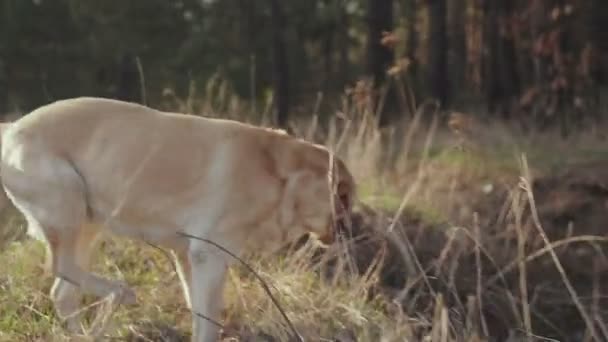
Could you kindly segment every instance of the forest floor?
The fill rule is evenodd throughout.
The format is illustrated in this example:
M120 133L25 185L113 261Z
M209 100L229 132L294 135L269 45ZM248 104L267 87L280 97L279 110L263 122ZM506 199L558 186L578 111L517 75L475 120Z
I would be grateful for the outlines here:
M514 134L507 126L474 124L455 133L446 126L409 122L403 126L402 138L394 139L391 149L376 129L361 120L347 128L343 124L325 141L344 158L358 180L359 198L349 238L324 250L312 241L300 241L299 248L268 259L248 258L252 266L268 283L294 325L307 341L561 341L608 341L608 277L607 243L608 215L608 143L595 132L584 132L562 140L556 133ZM138 293L137 305L113 307L111 301L96 302L87 298L90 334L104 340L145 341L185 341L189 335L190 319L173 266L163 253L144 244L109 236L96 255L94 270L106 276L126 280ZM47 296L53 279L43 270L44 248L40 243L22 236L23 219L11 209L3 218L4 231L16 233L13 242L0 249L0 341L64 341L68 337ZM280 314L255 278L243 266L231 269L225 291L224 341L290 341L290 332ZM377 167L380 155L389 155L393 165Z

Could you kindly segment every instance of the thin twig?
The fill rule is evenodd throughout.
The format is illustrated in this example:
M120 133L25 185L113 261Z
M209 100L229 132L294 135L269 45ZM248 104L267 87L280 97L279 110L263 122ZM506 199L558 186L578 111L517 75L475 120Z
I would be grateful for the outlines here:
M191 309L190 308L191 313L215 325L221 329L225 330L225 328L223 325L209 317L202 314L198 312Z
M168 259L170 264L172 267L175 274L179 274L177 268L173 259L167 251L159 246L156 245L148 241L144 240L143 240L146 244L159 251Z

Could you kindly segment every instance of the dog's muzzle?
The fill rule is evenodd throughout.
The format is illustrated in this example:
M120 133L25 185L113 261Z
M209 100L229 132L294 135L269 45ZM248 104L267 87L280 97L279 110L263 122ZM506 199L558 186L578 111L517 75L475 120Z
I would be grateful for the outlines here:
M327 232L325 235L319 237L319 240L323 243L328 245L334 243L338 235L344 232L347 226L347 219L343 213L341 216L334 219Z

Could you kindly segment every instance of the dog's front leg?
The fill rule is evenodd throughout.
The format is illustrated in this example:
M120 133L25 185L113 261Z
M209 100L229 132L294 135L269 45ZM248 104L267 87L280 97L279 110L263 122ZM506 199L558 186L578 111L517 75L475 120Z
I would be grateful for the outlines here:
M190 258L191 272L191 295L193 316L192 337L192 342L213 342L218 340L218 336L220 315L223 303L223 290L228 263L226 255L212 246L208 245L201 241L191 243L189 254Z

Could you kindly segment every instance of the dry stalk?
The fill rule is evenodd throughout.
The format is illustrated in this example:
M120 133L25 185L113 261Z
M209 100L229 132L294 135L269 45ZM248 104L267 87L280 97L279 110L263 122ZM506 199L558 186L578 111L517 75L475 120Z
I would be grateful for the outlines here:
M591 336L597 341L603 341L601 340L592 319L589 316L580 300L561 263L554 249L550 247L549 253L557 269L561 276L562 280L587 327ZM551 246L551 243L547 236L545 231L543 228L538 215L530 181L531 177L529 171L526 158L522 157L523 174L520 185L527 194L530 208L534 225L546 246Z
M595 322L598 324L599 328L602 333L604 338L608 341L608 328L601 315L600 310L599 300L601 296L600 291L601 286L600 283L600 276L601 272L600 268L600 261L595 260L593 265L594 269L592 297L593 304L592 305L592 310Z
M438 323L441 318L441 310L443 307L443 298L442 294L438 294L435 298L435 303L432 325L430 341L435 342L440 341L441 335L440 324Z
M478 319L478 314L476 314L477 309L476 308L476 297L472 295L468 295L467 298L466 309L465 328L468 336L473 334L477 335L478 329L477 325Z
M313 117L308 129L306 133L305 134L305 139L310 140L308 141L313 141L315 133L316 131L317 133L318 119L318 115L315 114Z
M515 226L517 234L517 252L519 263L518 262L519 270L519 280L520 292L522 299L521 303L522 307L521 307L524 324L524 329L525 329L528 341L530 341L532 329L527 282L527 276L526 263L524 262L525 256L526 238L526 234L522 225L522 220L523 208L525 199L522 199L519 192L516 192L513 197L513 213L515 217Z
M481 324L482 330L485 336L489 336L489 330L483 312L482 280L483 268L482 270L480 247L482 243L477 213L474 213L473 220L474 220L473 225L475 237L476 244L475 245L475 256L477 273L476 276L476 291L477 301L479 313L479 317Z
M449 334L449 322L448 311L446 307L444 305L441 310L441 342L448 342Z
M87 334L85 334L89 336L96 340L102 337L106 332L109 328L111 318L119 306L118 298L114 292L101 301L100 304L102 305L91 325Z
M476 234L475 230L472 232L466 228L460 227L451 227L456 232L462 232L467 237L475 244L475 248L480 250L478 251L486 257L489 262L493 265L496 270L500 270L498 264L492 255L487 248L482 245L479 240L481 237L475 235L480 233L478 231ZM508 287L506 280L502 274L497 275L497 280L500 279L505 287ZM489 286L484 285L484 291ZM513 264L516 265L516 263Z
M433 138L437 129L438 123L437 115L434 115L432 124L429 132L426 139L423 151L423 155L421 159L416 177L413 182L413 184L408 190L403 197L399 207L396 213L392 222L387 229L388 232L391 232L394 228L410 200L413 196L419 187L421 182L425 175L424 171L425 169L426 163Z
M407 163L411 145L413 140L414 135L418 129L420 125L422 114L422 110L421 109L412 112L413 118L403 139L402 146L403 154L401 155L399 160L400 162L397 166L397 171L401 172L405 170Z
M139 56L136 56L135 58L139 76L140 86L141 96L141 100L143 105L147 105L147 96L145 84L145 77L143 67L141 60Z
M386 234L389 239L399 250L405 262L408 266L407 285L399 293L395 298L395 301L401 302L410 291L416 282L423 280L429 291L435 296L436 294L431 284L430 283L426 274L432 265L425 269L422 266L414 251L413 247L410 242L405 233L403 233L401 237L396 236L395 232L390 232ZM413 277L417 269L420 275Z
M457 306L464 312L465 308L458 294L457 287L455 283L455 273L458 266L458 260L462 251L461 247L455 244L457 231L452 230L447 241L441 251L439 256L436 261L432 262L431 266L435 268L435 277L445 283L451 294L452 294ZM441 275L444 269L447 270L448 278L447 283ZM448 258L452 261L444 268L444 264ZM455 251L450 255L453 249Z

